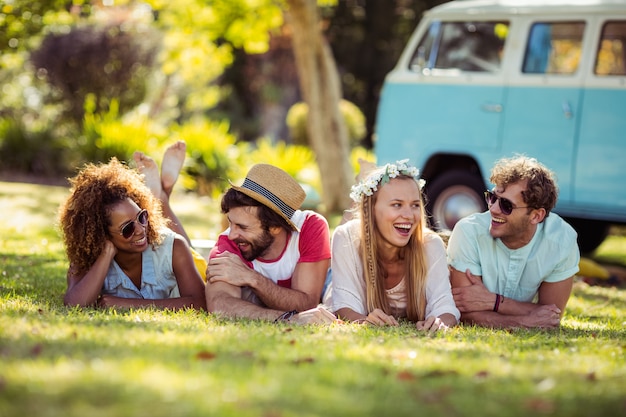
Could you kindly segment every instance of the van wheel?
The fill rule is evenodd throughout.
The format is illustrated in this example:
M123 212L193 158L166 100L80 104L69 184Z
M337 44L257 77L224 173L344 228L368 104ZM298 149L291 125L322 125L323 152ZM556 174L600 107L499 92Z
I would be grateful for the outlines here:
M578 243L579 249L582 254L588 254L594 251L605 239L608 235L610 230L610 223L598 220L574 218L564 218L576 231L578 234Z
M448 171L447 172L435 178L431 183L427 183L425 191L427 203L426 206L430 225L436 230L452 230L457 221L466 216L478 212L486 211L486 204L484 198L485 185L480 177L467 172L467 171Z

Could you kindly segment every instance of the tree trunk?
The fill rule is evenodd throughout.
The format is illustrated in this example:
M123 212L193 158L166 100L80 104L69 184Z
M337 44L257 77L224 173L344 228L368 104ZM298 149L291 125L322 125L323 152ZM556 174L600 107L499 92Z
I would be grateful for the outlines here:
M307 126L310 143L316 155L321 177L323 205L325 213L339 212L350 207L349 190L352 183L352 175L347 128L339 110L339 104L341 97L341 89L337 68L329 46L320 29L316 0L287 0L289 7L287 17L293 31L293 49L303 97L308 106Z

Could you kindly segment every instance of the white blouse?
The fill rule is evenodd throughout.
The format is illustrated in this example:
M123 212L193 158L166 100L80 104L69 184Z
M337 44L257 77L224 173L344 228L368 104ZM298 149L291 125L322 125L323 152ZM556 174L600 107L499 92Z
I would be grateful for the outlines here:
M329 304L335 312L343 308L348 308L360 314L367 315L366 287L360 255L360 219L354 219L336 228L332 237L332 254L331 263L332 291ZM460 314L456 307L452 296L445 247L440 237L434 233L426 233L424 237L428 265L426 285L426 317L438 317L445 313L449 313L455 316L458 321ZM406 317L406 303L405 284L404 279L393 288L386 290L390 305L398 317Z

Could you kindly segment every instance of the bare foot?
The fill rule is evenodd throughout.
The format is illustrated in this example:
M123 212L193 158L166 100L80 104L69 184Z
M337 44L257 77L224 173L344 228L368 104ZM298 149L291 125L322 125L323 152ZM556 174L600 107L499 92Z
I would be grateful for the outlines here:
M139 151L134 151L133 158L140 173L144 174L144 182L157 198L161 198L162 188L157 164L152 158Z
M161 166L161 186L163 191L169 196L173 189L183 165L186 155L186 143L183 141L178 141L171 145L166 149Z

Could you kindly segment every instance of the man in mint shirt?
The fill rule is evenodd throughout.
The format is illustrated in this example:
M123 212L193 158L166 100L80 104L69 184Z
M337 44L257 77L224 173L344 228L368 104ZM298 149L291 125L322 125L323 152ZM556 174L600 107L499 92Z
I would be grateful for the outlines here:
M485 194L489 210L485 212L471 215L459 221L455 226L448 243L448 260L453 296L457 307L461 312L461 322L496 328L533 327L558 327L571 292L574 275L578 272L579 254L576 231L555 213L550 213L556 202L558 191L553 173L535 159L524 156L516 156L498 161L492 170L490 180L496 186Z

